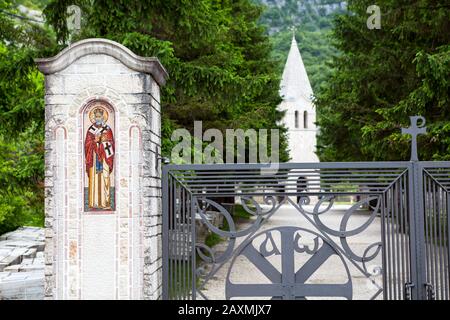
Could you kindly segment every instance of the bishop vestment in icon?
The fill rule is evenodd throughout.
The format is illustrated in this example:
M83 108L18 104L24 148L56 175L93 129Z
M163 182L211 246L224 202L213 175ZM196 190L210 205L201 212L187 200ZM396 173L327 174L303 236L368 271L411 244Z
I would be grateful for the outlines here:
M107 110L101 106L95 106L89 113L89 118L92 123L86 132L85 145L85 158L86 170L88 177L88 207L91 209L96 209L111 210L111 184L110 177L114 164L114 155L115 145L113 132L107 124L108 114Z

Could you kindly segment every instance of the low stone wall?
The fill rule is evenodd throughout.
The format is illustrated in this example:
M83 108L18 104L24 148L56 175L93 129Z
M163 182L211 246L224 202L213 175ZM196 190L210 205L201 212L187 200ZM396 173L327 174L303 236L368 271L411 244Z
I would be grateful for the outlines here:
M0 236L0 300L35 300L44 298L44 257L43 253L45 244L44 229L33 227L22 227L18 229Z

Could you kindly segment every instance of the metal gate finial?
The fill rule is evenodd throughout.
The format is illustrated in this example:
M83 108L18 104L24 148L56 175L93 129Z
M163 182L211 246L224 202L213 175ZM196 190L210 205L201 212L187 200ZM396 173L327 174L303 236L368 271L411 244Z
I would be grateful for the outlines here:
M411 161L418 161L417 142L417 137L419 134L423 134L427 133L425 125L426 121L424 117L422 116L410 116L411 127L407 128L402 128L402 134L410 134L412 138L411 139ZM419 123L420 120L420 125Z

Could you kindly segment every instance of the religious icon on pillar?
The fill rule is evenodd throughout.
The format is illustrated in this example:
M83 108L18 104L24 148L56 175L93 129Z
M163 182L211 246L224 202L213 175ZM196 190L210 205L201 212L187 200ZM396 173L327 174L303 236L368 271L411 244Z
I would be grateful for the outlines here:
M101 101L95 101L88 106L84 114L84 130L85 134L84 147L85 169L85 211L114 211L115 204L114 189L114 161L115 151L114 128L114 112L111 106L105 102Z

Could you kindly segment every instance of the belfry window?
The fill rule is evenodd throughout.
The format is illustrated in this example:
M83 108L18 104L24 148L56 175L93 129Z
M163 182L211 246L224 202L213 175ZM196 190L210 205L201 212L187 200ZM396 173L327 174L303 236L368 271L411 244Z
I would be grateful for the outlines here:
M298 111L295 111L295 128L299 128L299 116Z
M308 127L308 115L307 111L304 111L303 116L303 123L304 121L303 125L306 130Z

